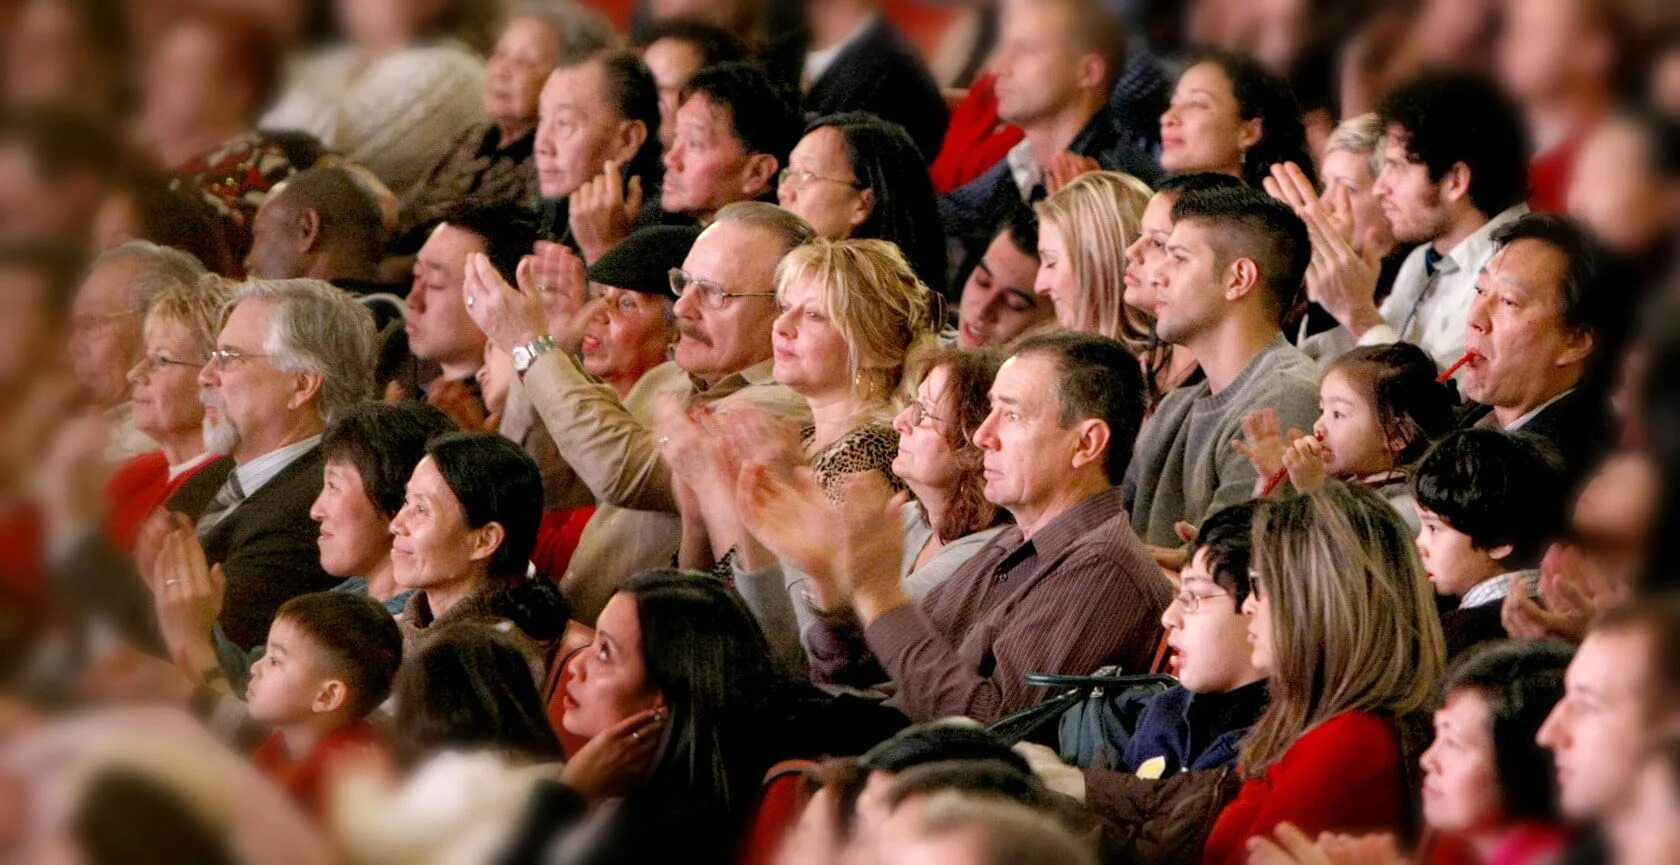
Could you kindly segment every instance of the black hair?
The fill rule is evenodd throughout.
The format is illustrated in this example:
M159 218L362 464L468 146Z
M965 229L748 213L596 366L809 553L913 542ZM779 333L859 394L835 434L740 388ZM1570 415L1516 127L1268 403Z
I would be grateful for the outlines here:
M700 69L725 62L739 62L747 56L746 46L738 36L723 27L706 20L686 17L651 22L636 35L635 47L644 50L656 42L667 39L683 42L694 48L701 58Z
M519 261L530 252L538 236L537 224L531 211L514 203L500 202L489 204L475 204L454 208L440 222L482 238L490 262L505 279L513 280Z
M622 584L618 591L634 599L641 636L640 650L648 684L662 695L668 714L648 793L701 808L723 820L740 821L755 802L762 776L768 765L764 744L766 696L775 682L768 645L758 625L739 597L710 575L667 569L644 571Z
M226 276L237 273L238 266L229 237L228 224L191 180L182 180L178 190L174 181L167 173L146 168L128 171L118 182L112 193L126 196L139 224L136 238L184 251L194 256L211 272Z
M1194 172L1171 176L1161 181L1154 189L1155 194L1200 192L1205 190L1239 188L1245 185L1244 181L1230 175L1214 172Z
M290 207L314 211L319 221L319 234L324 242L345 249L347 253L372 261L380 258L388 233L378 203L363 181L349 170L339 166L319 166L301 171L285 181L279 193L281 201Z
M1386 447L1389 439L1398 439L1406 443L1394 457L1395 467L1410 465L1420 459L1435 439L1454 427L1458 408L1456 395L1449 385L1438 382L1436 363L1425 351L1409 342L1356 347L1335 359L1325 371L1341 371L1371 405Z
M1516 104L1495 84L1478 74L1459 72L1427 72L1396 87L1380 103L1377 112L1385 130L1396 126L1402 131L1399 139L1410 159L1427 166L1431 180L1439 181L1456 163L1464 163L1471 173L1467 197L1478 210L1490 217L1528 198L1529 191L1528 165L1532 154L1528 129Z
M941 286L946 283L947 255L946 237L942 229L936 195L924 159L905 127L865 112L850 112L818 118L807 127L806 134L828 127L841 134L848 160L860 187L873 191L874 202L868 217L852 232L855 238L888 240L899 246L919 278L928 286Z
M910 767L896 777L883 799L888 810L896 810L906 799L952 791L969 798L1014 802L1039 811L1050 811L1051 798L1046 788L1030 771L1024 771L1012 763L990 758L945 760Z
M67 318L80 280L87 266L87 255L74 246L45 242L31 243L0 244L0 270L21 270L32 274L41 280L44 293L40 300L48 321L59 324Z
M517 444L497 433L459 433L441 435L427 443L426 451L460 505L467 525L475 530L495 521L503 527L503 540L489 562L489 576L514 579L525 577L536 541L544 503L541 474L534 460Z
M597 55L601 64L604 96L624 120L641 122L646 130L646 137L637 152L623 169L622 177L642 177L643 189L652 189L662 175L661 146L659 135L661 121L657 83L651 72L639 55L629 50L612 50Z
M1039 233L1039 221L1036 211L1023 203L1012 202L1002 223L1001 233L1007 233L1011 243L1018 252L1033 259L1036 263L1039 259L1038 243Z
M1311 256L1311 243L1305 223L1288 206L1255 188L1227 186L1186 190L1174 204L1171 215L1175 224L1188 219L1204 220L1213 228L1214 248L1223 264L1239 258L1247 258L1255 262L1260 272L1260 283L1267 289L1279 322L1294 306L1301 293Z
M346 706L351 717L362 719L386 700L403 657L403 639L395 620L383 605L369 596L353 592L327 591L297 595L281 606L275 617L291 624L321 651L331 676L344 682L349 693Z
M347 462L357 471L365 494L371 505L388 520L394 518L404 503L407 482L415 467L426 454L427 442L456 428L452 420L437 408L414 400L395 404L367 401L352 408L326 428L322 438L321 447L324 459Z
M1249 562L1252 549L1252 529L1255 507L1251 501L1219 509L1207 516L1198 529L1196 537L1189 550L1192 558L1198 551L1203 552L1210 578L1215 584L1229 592L1236 608L1240 610L1251 591L1249 572Z
M1218 66L1230 82L1239 117L1244 121L1258 118L1261 122L1261 138L1245 152L1243 160L1243 181L1258 190L1274 164L1292 161L1310 176L1315 164L1308 153L1304 126L1299 105L1287 81L1269 70L1252 58L1224 51L1206 51L1197 56L1193 63L1212 63Z
M1440 688L1442 704L1456 692L1475 691L1488 706L1496 779L1504 810L1511 818L1549 821L1557 819L1557 793L1551 752L1535 741L1540 727L1563 695L1565 673L1574 651L1567 643L1494 642L1475 647L1448 670Z
M69 825L69 834L89 865L234 865L243 860L235 854L231 840L218 831L174 790L135 769L115 767L101 770L91 778L79 801Z
M411 766L443 749L491 749L536 763L558 760L562 749L553 730L527 658L509 636L486 624L463 622L443 626L403 663L396 679L393 748L401 764Z
M896 775L916 766L949 761L993 761L1025 774L1030 774L1030 768L1024 758L1015 752L1005 740L981 727L934 722L908 727L868 751L859 759L865 772L879 771Z
M680 100L685 103L695 95L704 95L715 108L728 108L732 131L749 154L768 154L776 159L778 166L785 166L790 152L797 142L802 125L793 97L758 65L742 62L725 62L700 70L683 87Z
M1558 455L1546 442L1532 436L1484 428L1473 428L1450 432L1429 449L1413 471L1412 489L1419 505L1437 515L1453 529L1468 536L1475 547L1485 551L1508 544L1514 549L1503 563L1508 571L1537 566L1546 544L1564 529L1569 487Z
M1027 338L1018 344L1013 356L1043 355L1051 359L1056 369L1055 393L1060 411L1058 421L1064 429L1086 419L1099 419L1108 425L1109 437L1105 458L1106 477L1117 485L1124 477L1145 412L1147 396L1137 358L1119 342L1103 335L1081 332L1055 332Z

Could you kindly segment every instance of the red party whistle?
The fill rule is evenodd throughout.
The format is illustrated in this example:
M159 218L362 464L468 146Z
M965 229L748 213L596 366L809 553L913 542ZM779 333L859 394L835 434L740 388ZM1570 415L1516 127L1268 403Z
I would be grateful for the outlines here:
M1287 468L1280 468L1269 477L1261 495L1263 497L1270 495L1283 480L1287 475ZM1322 433L1316 431L1312 434L1315 440L1322 442L1324 437Z

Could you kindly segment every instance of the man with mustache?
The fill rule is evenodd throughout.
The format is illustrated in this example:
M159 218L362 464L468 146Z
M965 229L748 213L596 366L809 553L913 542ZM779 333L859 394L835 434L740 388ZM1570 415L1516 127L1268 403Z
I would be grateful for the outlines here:
M777 264L789 250L815 237L813 229L798 216L763 202L740 202L723 207L670 276L679 338L673 360L648 371L622 401L611 386L592 380L566 351L557 350L539 299L510 287L480 255L471 260L466 283L467 309L489 340L512 356L525 393L549 431L561 455L595 495L599 507L584 531L561 585L578 620L591 624L620 582L645 568L668 564L682 537L671 473L648 421L630 410L648 393L676 392L694 409L720 410L742 402L757 405L780 417L808 419L806 401L772 379L771 325L778 314L774 278ZM664 514L663 521L637 521L634 533L613 526L625 521L627 511Z

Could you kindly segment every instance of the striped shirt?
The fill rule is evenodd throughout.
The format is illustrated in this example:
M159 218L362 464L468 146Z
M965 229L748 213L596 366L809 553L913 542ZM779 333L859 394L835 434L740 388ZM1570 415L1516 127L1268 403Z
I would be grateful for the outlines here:
M894 703L915 722L961 714L986 723L1043 701L1048 691L1024 682L1026 673L1087 674L1104 665L1118 665L1128 673L1147 672L1160 637L1160 617L1171 598L1170 585L1130 526L1119 487L1092 496L1049 522L1029 541L1017 526L1007 527L919 603L907 603L881 614L861 635L855 625L830 616L816 622L809 633L813 679L820 683L848 684L854 673L867 678L870 656L898 687Z

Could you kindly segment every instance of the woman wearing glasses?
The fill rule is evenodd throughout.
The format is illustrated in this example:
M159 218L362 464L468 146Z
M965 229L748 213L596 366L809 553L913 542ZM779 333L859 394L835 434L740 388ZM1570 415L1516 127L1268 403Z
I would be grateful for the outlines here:
M902 126L866 113L845 113L819 118L806 131L778 179L778 204L802 217L826 239L879 239L897 243L916 275L937 293L947 286L947 251L935 195L923 158Z

